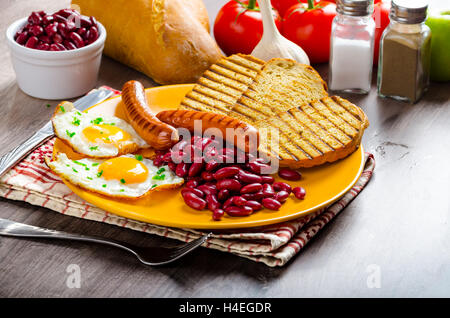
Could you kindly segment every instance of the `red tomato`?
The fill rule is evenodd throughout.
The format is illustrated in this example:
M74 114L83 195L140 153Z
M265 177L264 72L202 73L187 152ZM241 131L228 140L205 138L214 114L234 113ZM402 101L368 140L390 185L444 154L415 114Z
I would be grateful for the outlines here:
M285 14L282 29L282 34L287 38L302 47L309 57L311 63L324 63L329 61L331 28L332 22L336 14L336 4L328 1L320 1L312 8L308 9L307 5L300 3L291 7Z
M307 0L271 0L271 2L273 6L279 13L283 18L284 16L284 15L288 9L294 5L298 4L299 2L306 3L307 3Z
M374 38L374 65L378 65L380 40L383 32L390 22L389 14L391 6L390 1L389 2L385 0L384 1L378 0L374 6L374 10L373 17L375 21L376 26Z
M217 43L226 55L230 55L238 53L250 54L261 39L263 32L262 18L261 14L257 8L255 0L243 0L241 1L230 1L222 7L217 16L214 25L214 35ZM276 27L281 31L281 18L277 11L273 10Z

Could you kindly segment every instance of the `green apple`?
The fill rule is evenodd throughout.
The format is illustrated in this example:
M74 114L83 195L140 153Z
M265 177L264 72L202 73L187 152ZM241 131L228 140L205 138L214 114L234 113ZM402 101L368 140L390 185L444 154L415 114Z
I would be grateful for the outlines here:
M430 28L432 33L431 46L431 79L435 81L450 81L450 7L448 10L438 11L430 11L427 18L426 23Z

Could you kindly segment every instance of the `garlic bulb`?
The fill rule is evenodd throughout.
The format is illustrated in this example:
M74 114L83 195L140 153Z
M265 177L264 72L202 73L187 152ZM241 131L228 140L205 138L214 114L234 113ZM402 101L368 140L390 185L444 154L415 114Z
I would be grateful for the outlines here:
M263 60L267 61L273 58L286 58L291 59L303 64L310 64L308 56L300 46L282 36L277 29L273 18L270 0L257 0L262 14L264 32L261 40L253 51L251 55Z

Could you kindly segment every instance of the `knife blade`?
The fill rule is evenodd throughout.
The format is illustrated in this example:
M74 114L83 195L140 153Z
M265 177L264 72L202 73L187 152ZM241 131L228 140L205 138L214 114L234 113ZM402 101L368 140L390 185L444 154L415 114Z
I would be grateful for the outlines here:
M13 166L38 147L53 137L54 137L54 133L51 121L49 121L32 136L23 143L1 157L0 158L0 178ZM114 93L110 90L104 89L98 89L74 102L74 105L78 110L83 111L92 106L110 97Z

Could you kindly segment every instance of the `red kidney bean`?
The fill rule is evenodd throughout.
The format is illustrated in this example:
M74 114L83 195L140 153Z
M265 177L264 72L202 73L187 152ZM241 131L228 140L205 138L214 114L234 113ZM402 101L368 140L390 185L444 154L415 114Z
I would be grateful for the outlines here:
M208 209L212 211L216 210L217 209L221 208L221 204L218 200L216 196L211 194L207 194L209 195L206 195L206 201L208 205Z
M41 35L42 33L43 35L44 30L42 26L38 25L34 25L29 28L31 34L37 36Z
M236 191L236 192L240 191L241 187L242 187L239 181L234 179L222 179L217 181L217 188L218 190L227 189L231 191Z
M285 191L289 193L293 192L292 191L292 187L288 184L284 182L276 182L272 184L272 185L275 191Z
M189 180L185 185L186 188L195 188L199 186L199 181L194 179L195 180Z
M201 174L202 179L208 182L214 180L214 177L212 173L211 172L203 171Z
M45 35L42 35L38 37L40 41L45 42L43 43L51 44L52 42L51 38L49 36Z
M230 195L230 191L227 189L223 189L218 192L218 200L222 202L227 201L225 200L229 199Z
M46 16L42 17L42 23L45 27L46 26L54 22L54 17L51 15L44 15Z
M50 45L50 49L48 50L53 51L64 51L66 50L64 46L62 44L58 43L54 43Z
M176 172L176 170L177 164L176 164L172 162L168 162L167 164L170 170L173 170L171 171Z
M67 21L66 25L66 29L69 33L76 30L76 28L77 28L75 23L70 21ZM82 32L81 30L84 29L84 34L86 31L86 29L84 28L80 28L77 32L78 34L82 35L83 30Z
M249 173L243 170L242 169L239 173L238 177L239 181L246 183L261 183L262 181L262 177L258 175L251 173Z
M95 17L94 16L90 16L89 18L91 23L91 25L96 26L97 26L97 21Z
M49 50L50 46L48 43L40 42L36 47L36 49L41 50L45 50L45 51Z
M279 210L280 206L281 208L281 203L278 201L272 198L264 198L262 201L262 205L266 208L272 210Z
M205 196L205 194L200 190L195 188L191 188L185 187L181 190L181 194L183 195L188 192L194 193L194 194L200 198L204 198Z
M263 192L261 191L262 192L248 194L244 194L241 196L247 200L252 201L259 201L265 197Z
M255 173L262 174L263 169L265 171L264 174L268 174L270 170L270 166L267 164L259 162L255 160L256 161L249 162L248 165L249 169Z
M226 208L233 205L233 203L234 197L231 197L229 198L225 201L223 205L223 209L227 209Z
M173 154L170 152L165 153L162 157L162 160L165 162L171 162L172 160L171 155Z
M63 42L63 37L59 34L55 34L53 37L53 41L56 45L56 43L58 44Z
M205 184L201 185L196 188L198 189L208 195L208 194L215 195L217 194L217 189L209 185Z
M28 22L32 24L41 24L42 20L42 19L41 15L37 12L32 12L28 18Z
M83 39L87 40L88 36L88 32L86 28L81 28L77 30L76 33L78 33Z
M190 167L188 172L188 176L192 177L198 175L202 169L203 167L203 163L199 163L193 162Z
M205 167L205 170L209 172L211 172L218 168L220 165L221 164L214 160L212 160L208 162L207 163Z
M273 184L275 180L274 177L266 175L262 176L261 175L262 181L262 183Z
M262 204L260 202L251 200L252 201L247 201L245 205L251 207L254 212L258 211L262 209Z
M225 167L218 170L214 173L214 177L217 181L218 180L229 178L234 176L238 174L240 170L238 167L228 166L229 167Z
M178 177L185 178L183 177L187 176L188 170L189 168L187 163L181 162L176 166L176 170L175 172Z
M62 9L57 12L56 13L66 18L72 15L80 16L78 15L80 15L76 10L65 8L66 9Z
M299 199L303 200L304 199L306 194L306 190L302 187L296 187L292 190L296 198Z
M69 37L74 43L77 47L78 48L84 47L84 43L83 40L80 35L74 32L71 32L69 36Z
M160 167L164 165L164 163L161 158L156 158L153 160L153 164L157 167L159 168ZM69 47L65 44L69 41L65 40L63 44L65 47L65 48L70 50L71 49L69 45ZM67 43L70 44L71 44L71 42Z
M282 190L278 192L275 195L274 199L282 203L286 201L289 196L289 193L286 191Z
M235 205L240 206L244 206L247 201L246 199L241 196L233 196L232 199L232 203Z
M250 215L253 211L253 210L251 207L247 206L230 206L226 208L225 207L225 212L230 216L246 216Z
M214 210L213 213L213 220L218 221L222 219L220 218L222 218L224 214L224 210L223 210L219 208L219 209Z
M29 33L26 31L22 31L24 32L19 33L16 39L16 42L21 45L25 44L27 41L29 37Z
M88 17L84 16L80 16L79 19L81 26L82 27L83 27L87 28L91 26L91 21Z
M187 141L186 140L182 140L180 141L173 146L171 150L174 151L178 151L183 150L186 145L188 145ZM168 153L170 153L169 151Z
M31 36L27 41L25 44L25 47L30 48L35 48L39 41L37 37L35 36Z
M183 198L186 204L190 207L197 210L201 210L205 209L207 203L206 202L206 201L196 195L192 192L185 192L183 196Z
M260 192L263 188L263 186L259 183L251 183L253 184L248 184L241 188L240 193L242 194L255 193Z
M58 14L53 14L54 19L58 22L64 22L64 23L68 20L62 16Z
M45 31L47 34L47 35L51 37L52 36L58 32L58 24L59 23L55 22L51 24L50 24L45 27Z
M275 192L272 186L271 185L266 183L262 185L262 192L265 198L266 197L271 197L275 196Z
M300 180L302 176L301 175L298 171L287 168L280 168L278 172L278 175L282 178L291 181L296 181Z

